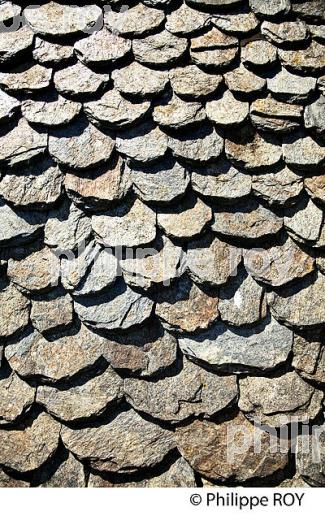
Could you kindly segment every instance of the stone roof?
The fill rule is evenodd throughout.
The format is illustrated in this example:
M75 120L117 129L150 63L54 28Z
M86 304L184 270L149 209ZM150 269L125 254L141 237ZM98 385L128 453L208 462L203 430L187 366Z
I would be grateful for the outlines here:
M291 422L321 425L324 418L325 359L325 150L324 145L325 125L325 5L323 0L182 0L102 1L73 5L45 1L37 8L18 1L0 3L0 486L88 487L184 487L218 485L325 486L324 459L315 463L299 435L293 457L288 450L272 453L272 435L255 424L278 429ZM251 444L247 450L229 458L229 430L238 428L261 437L261 452L255 453Z

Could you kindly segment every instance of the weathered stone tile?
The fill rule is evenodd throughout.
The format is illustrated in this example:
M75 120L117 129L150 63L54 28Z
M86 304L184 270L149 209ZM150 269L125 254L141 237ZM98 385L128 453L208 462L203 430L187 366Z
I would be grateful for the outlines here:
M131 129L119 133L116 139L116 147L119 152L128 159L140 164L152 162L161 158L164 156L167 150L168 140L167 136L160 130L158 126L153 126L150 122L146 122Z
M317 79L312 77L304 77L302 82L301 77L289 72L283 67L281 71L267 79L267 88L275 97L282 101L285 101L289 103L305 103L309 98L316 88Z
M81 324L80 330L73 328L70 329L69 334L63 336L58 333L52 336L50 340L45 339L38 331L31 331L26 335L16 342L8 343L6 347L6 357L12 369L16 371L20 376L36 379L47 382L56 382L62 380L66 380L87 369L92 368L99 359L104 351L105 347L105 339L93 333Z
M60 268L59 258L50 249L46 247L31 254L20 260L9 259L7 272L9 279L24 292L31 293L37 293L50 290L50 289L58 284Z
M186 278L181 278L179 282L171 287L159 292L156 296L158 302L155 309L155 313L162 321L169 330L180 332L195 332L209 327L219 317L218 304L218 297L209 295L198 287L196 284L192 283Z
M235 132L228 132L225 142L225 151L228 159L240 168L244 168L251 171L260 170L264 168L269 168L277 164L282 159L282 150L280 140L271 134L263 134L255 132L251 129L246 127Z
M85 473L83 465L70 453L68 453L68 457L63 461L55 472L44 482L39 485L40 488L82 488L86 486L85 479ZM46 477L49 477L46 474L46 467L41 474L45 474Z
M36 93L45 89L50 85L52 74L52 70L41 65L37 64L27 64L27 63L9 72L0 72L0 86L7 92L17 94L25 94Z
M88 66L93 66L113 64L125 57L131 51L131 41L127 39L122 38L116 34L110 32L105 25L100 31L94 32L86 38L77 41L74 46L74 50L79 60Z
M261 238L276 234L280 231L283 225L283 219L265 207L252 200L239 204L237 204L236 209L228 208L221 208L215 212L215 220L212 226L212 230L223 235L237 237L241 239L252 240Z
M297 50L287 50L279 49L279 57L284 67L286 67L289 71L314 75L323 71L325 66L324 46L316 41L312 41L307 49Z
M20 102L16 99L14 97L10 96L1 90L0 93L0 122L1 124L8 121L9 120L16 116L19 112L20 106Z
M194 190L204 196L229 201L235 200L250 194L252 184L250 175L245 174L240 171L225 159L220 159L213 164L205 166L196 166L191 169L191 183Z
M323 220L323 211L310 200L302 199L297 205L296 207L287 210L287 215L284 219L284 224L289 234L291 234L296 240L312 244L317 241L320 237Z
M184 354L204 362L216 368L231 368L232 372L247 372L258 369L263 371L273 369L286 361L291 351L293 340L293 333L286 327L281 325L273 318L268 318L255 326L237 327L227 326L221 322L217 322L208 330L195 335L179 338L179 345Z
M314 175L316 176L308 177L304 178L304 186L307 191L313 200L321 204L325 203L325 175Z
M298 175L286 166L281 166L279 170L274 173L257 174L252 176L252 192L258 197L264 200L269 204L279 206L290 206L295 203L303 188L303 178L299 175Z
M178 205L173 207L160 210L157 215L157 222L159 227L165 231L166 235L178 239L186 239L193 238L199 235L202 231L212 220L212 209L204 203L201 199L193 197L181 206Z
M132 41L132 48L136 61L146 65L154 65L165 66L174 64L185 54L188 48L188 43L186 39L178 37L165 30L156 34L140 39L136 39Z
M88 241L91 234L91 220L78 208L72 203L71 204L67 201L66 201L58 208L53 209L49 213L47 222L45 228L45 236L44 240L47 245L60 251L72 251L83 245Z
M298 436L295 450L296 454L296 462L297 472L307 483L313 487L323 487L325 483L325 479L323 470L324 464L324 429L320 426L316 426L311 434L309 435L305 433Z
M304 113L304 119L305 127L309 129L313 130L320 134L325 134L325 98L322 94L315 102L307 106Z
M299 128L301 123L303 110L301 106L281 102L274 99L270 96L266 98L257 100L252 103L250 107L250 115L252 122L257 129L267 132L286 133Z
M222 377L207 371L184 358L183 367L177 375L165 378L155 382L130 378L124 381L124 390L126 399L135 409L148 414L155 418L166 421L175 422L181 421L187 418L199 415L208 418L230 406L237 398L236 376L228 376Z
M66 173L64 180L64 185L68 196L76 204L90 210L102 210L106 209L116 202L125 197L131 188L131 180L129 171L124 166L122 159L119 157L114 157L112 161L98 169L87 172L82 172L82 176L76 174L71 172Z
M87 32L90 27L102 22L102 11L97 5L77 6L60 4L54 1L50 1L40 6L27 6L24 10L23 14L26 21L30 28L37 34L45 36L60 36L73 35L82 32Z
M135 247L148 244L154 240L156 236L156 212L137 199L131 202L127 202L103 214L92 216L92 228L97 238L98 242L106 246L113 247Z
M186 263L189 276L196 282L202 284L208 284L214 286L218 286L227 282L230 277L235 275L239 264L241 260L241 250L224 242L215 237L207 236L188 243Z
M248 43L242 48L241 53L241 59L242 63L251 68L258 70L274 66L277 60L277 49L273 45L266 41L260 40L256 40Z
M193 9L186 4L182 4L179 8L167 15L167 18L165 26L166 30L175 35L183 37L192 36L199 32L203 29L210 26L211 21L211 17L208 13L204 13L197 10Z
M11 207L0 201L0 220L2 224L0 231L0 247L6 247L10 245L19 245L23 243L31 241L36 235L40 233L42 228L44 227L45 219L44 215L35 211L36 212L25 212L18 210L14 211Z
M281 427L282 425L314 419L321 409L321 403L324 396L322 391L316 389L300 378L296 372L290 372L277 377L272 378L260 377L248 377L239 381L239 387L240 397L238 405L248 419L275 427Z
M188 66L174 68L169 71L169 77L171 85L175 94L185 99L200 99L208 96L216 92L219 88L222 82L222 76L215 74L205 72L195 65L186 65Z
M266 86L266 80L256 75L247 69L241 64L239 67L232 71L228 72L224 74L224 78L227 86L229 90L242 96L249 97L254 96L258 93L262 92Z
M268 295L268 303L272 313L276 318L287 325L295 327L299 329L304 328L313 327L324 324L325 320L324 314L325 284L325 276L319 272L317 278L311 281L310 279L298 285L273 292Z
M11 335L27 326L29 320L30 306L29 300L22 294L17 289L12 283L6 287L2 288L0 292L0 337L6 337Z
M88 428L73 430L65 426L62 427L62 439L65 446L80 459L88 462L92 468L102 471L109 471L123 473L133 473L144 468L154 467L176 446L172 433L153 423L146 421L133 410L130 410L119 414L108 423L96 428Z
M138 166L126 167L126 171L131 177L133 184L133 188L137 196L145 202L163 204L172 202L185 193L190 180L187 170L173 158L169 157L159 161L159 163L146 166Z
M10 64L12 63L17 64L24 56L27 52L31 50L33 43L34 37L33 33L28 27L24 26L16 30L10 31L1 31L0 36L0 64Z
M37 389L36 401L44 406L47 412L56 418L65 422L74 421L87 418L99 416L111 405L115 404L122 399L122 387L123 381L109 366L108 369L103 373L94 377L82 385L77 385L63 390L49 386L39 386Z
M75 255L62 255L61 260L61 282L63 286L67 291L71 291L77 288L81 284L95 259L99 255L101 248L93 239L87 245L83 244L78 248Z
M176 137L168 136L168 147L171 149L174 156L183 159L193 162L200 162L204 163L213 161L221 156L224 146L224 138L216 132L212 126L207 125L203 125L197 129L189 131L182 131L182 133Z
M43 295L40 297L32 299L31 316L31 320L34 327L41 333L52 331L72 324L73 320L73 302L71 296L58 290L55 290L45 296Z
M161 10L151 8L140 3L135 6L121 12L108 11L105 16L105 23L112 33L133 38L143 36L156 30L162 25L165 20L165 13Z
M130 64L122 68L114 70L112 73L112 78L114 81L114 86L116 89L124 94L129 95L138 96L142 98L151 98L163 92L168 82L168 72L155 70L144 66L141 64L135 61Z
M11 166L19 165L43 154L45 152L47 145L47 136L45 132L39 132L37 131L29 125L25 118L21 118L13 128L9 126L9 131L0 137L0 163L5 163Z
M93 295L99 293L112 286L115 282L119 273L118 266L118 261L111 251L108 251L104 249L97 254L85 277L73 292L74 296L80 296Z
M206 119L206 114L204 108L201 103L195 102L187 102L175 95L170 99L165 99L160 103L156 105L153 111L153 118L156 123L163 128L175 130L181 130L189 126L201 123Z
M79 297L75 301L74 305L75 311L82 322L96 329L111 330L125 330L135 325L143 323L151 314L153 306L153 302L146 297L141 296L141 294L135 292L122 281L115 284L108 292L101 295L91 297Z
M276 437L272 436L267 432L259 429L253 425L240 413L234 418L219 424L207 421L195 421L189 425L177 427L175 435L177 446L182 455L189 461L194 470L204 477L224 483L230 481L240 483L253 478L262 478L268 476L285 467L288 461L288 452L280 452ZM260 450L253 449L257 441L260 445ZM245 437L245 446L241 445Z
M58 92L65 96L73 98L78 98L82 96L87 96L96 94L102 91L109 82L110 78L109 74L99 74L93 71L78 61L76 64L68 66L55 72L53 79L54 85Z
M113 152L115 146L115 142L111 136L102 132L93 125L80 120L79 121L61 129L53 130L49 138L49 153L58 163L73 169L82 170L101 165L103 163L108 162Z
M264 249L260 248L256 248L244 250L244 261L246 269L256 280L274 287L278 287L284 285L297 279L301 279L310 273L315 269L315 259L299 247L291 238L287 236L282 239L279 244Z
M34 470L38 468L55 453L59 443L59 436L61 428L60 424L55 421L45 413L42 413L23 429L0 430L0 461L3 466L14 470L23 473Z
M206 112L209 119L218 126L225 127L238 126L244 122L248 116L249 112L249 104L245 102L242 102L236 99L228 89L222 96L215 100L209 101L206 105Z
M30 486L28 482L26 481L15 479L8 475L2 470L0 470L0 488L29 488ZM5 2L8 3L10 2Z
M269 18L268 17L272 18L278 15L283 15L287 14L290 10L291 6L290 0L270 0L266 3L262 0L249 0L249 4L251 9L257 14L263 17Z
M8 374L2 371L0 374L0 425L13 423L17 419L33 404L35 396L35 388L31 387L21 379L13 372Z
M73 46L69 45L61 44L50 42L36 36L33 51L33 57L35 61L42 65L53 66L51 65L62 64L69 60L73 58Z
M325 348L321 343L319 334L310 334L310 337L305 331L303 335L296 334L294 335L293 354L292 365L304 379L306 379L312 382L321 383L325 383Z
M42 96L38 99L28 99L22 102L22 113L28 122L43 125L47 127L54 127L69 124L80 112L82 107L81 103L77 103L66 99L59 95L55 94Z
M308 39L308 35L307 28L306 24L300 20L295 21L287 21L279 23L273 23L268 21L264 21L261 27L261 33L265 36L267 40L271 42L277 46L285 48L289 47L293 44L301 43Z
M249 11L235 11L230 13L214 14L212 18L212 22L217 28L226 33L237 36L245 36L257 30L259 22L253 12Z
M324 23L325 19L324 10L324 6L322 0L292 0L292 10L294 14L302 18L315 23Z

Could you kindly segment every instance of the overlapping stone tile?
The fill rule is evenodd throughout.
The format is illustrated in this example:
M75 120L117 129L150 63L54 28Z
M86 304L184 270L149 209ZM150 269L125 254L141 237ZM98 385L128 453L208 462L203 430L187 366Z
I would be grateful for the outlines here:
M1 397L0 412L0 424L3 425L12 423L18 419L21 415L29 409L34 402L36 393L35 388L30 386L16 375L14 372L8 374L7 371L0 371L0 393Z

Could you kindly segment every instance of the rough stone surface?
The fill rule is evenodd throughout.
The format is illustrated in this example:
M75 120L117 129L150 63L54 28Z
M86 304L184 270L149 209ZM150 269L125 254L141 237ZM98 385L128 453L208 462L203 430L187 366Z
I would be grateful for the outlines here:
M0 314L1 318L0 323L0 337L7 337L24 328L28 324L30 305L29 300L24 295L20 293L14 285L12 284L4 288L1 288L0 295Z

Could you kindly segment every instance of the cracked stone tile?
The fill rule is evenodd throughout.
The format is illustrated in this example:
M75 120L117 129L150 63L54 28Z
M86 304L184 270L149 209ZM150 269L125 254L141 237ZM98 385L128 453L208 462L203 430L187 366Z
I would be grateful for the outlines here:
M129 129L119 133L116 139L116 149L122 155L135 162L140 164L154 161L163 157L167 151L168 141L167 135L166 135L160 130L158 126L153 126L150 122L146 122L131 129Z
M119 273L118 266L118 261L112 253L106 250L102 250L95 258L87 274L76 289L74 289L73 294L77 296L93 295L101 292L105 289L112 286L116 280Z
M126 399L136 410L141 411L157 419L165 421L176 422L192 417L202 416L208 418L230 406L237 398L236 376L228 376L222 377L201 368L185 358L182 369L178 374L155 382L130 378L124 381L124 390Z
M239 51L237 45L223 46L219 48L215 48L212 38L210 43L208 39L207 39L206 42L198 43L200 42L194 43L194 49L192 43L190 51L191 58L194 64L213 70L220 71L227 69L236 59ZM196 39L199 40L200 36ZM224 35L225 39L226 35Z
M42 96L38 99L27 99L22 102L22 113L28 122L43 125L49 127L54 127L69 124L80 112L82 107L81 103L74 102L56 94L46 95Z
M0 404L0 424L3 425L12 423L20 417L24 411L30 408L34 401L36 390L21 379L13 372L9 374L2 371L2 374L0 371L0 393L1 397Z
M10 245L19 245L23 243L31 241L37 234L39 234L44 226L44 215L37 212L36 211L27 213L16 209L15 211L9 206L3 202L0 201L0 220L2 223L0 231L0 247L6 247Z
M102 11L97 5L80 6L66 5L51 1L39 6L27 6L23 13L29 27L37 34L45 36L60 36L73 35L84 32L88 32L89 28L101 22L103 16Z
M113 152L115 145L114 139L109 135L101 131L91 124L84 121L79 121L76 123L72 123L68 126L61 129L54 129L49 137L49 153L58 163L73 169L78 169L82 170L101 165L109 160Z
M325 134L325 96L321 95L315 102L305 108L304 119L305 127L309 129L313 130L320 134Z
M35 208L36 209L45 209L54 204L59 198L61 194L63 177L62 173L52 160L45 158L33 163L24 165L23 171L12 171L0 180L0 195L7 201L17 206L25 207L27 209Z
M0 163L6 163L10 166L15 166L28 161L33 158L43 154L45 152L47 145L47 137L46 133L42 133L37 131L29 125L25 118L21 118L15 126L10 128L8 132L0 137Z
M75 301L74 305L75 311L83 323L96 329L109 330L125 330L135 325L141 324L151 315L153 307L153 302L146 297L144 297L134 291L121 280L114 285L108 293L96 296L88 297L79 297Z
M303 109L301 106L280 102L270 96L266 98L257 100L252 103L250 107L250 117L255 127L262 131L269 132L286 133L299 128L301 123Z
M187 170L174 159L169 156L156 164L145 166L138 166L126 167L126 171L131 177L133 184L133 188L138 197L145 202L163 204L172 202L185 193L190 180Z
M247 69L241 64L239 67L232 71L228 72L224 74L224 78L227 86L230 91L238 94L244 96L246 98L261 92L263 91L266 85L266 80L256 75Z
M105 339L92 332L84 326L82 324L80 329L71 328L68 335L63 336L59 333L53 334L50 339L47 339L41 334L37 330L31 331L15 343L11 342L6 345L6 357L11 368L17 372L21 377L36 378L42 382L52 382L64 381L94 366L105 350Z
M100 416L109 406L118 403L122 397L122 390L123 380L109 366L106 371L83 384L62 390L51 386L38 386L37 391L36 402L43 405L48 413L60 420L65 422L74 421L87 418Z
M238 327L255 323L266 318L267 313L267 309L264 291L263 287L257 283L251 275L246 273L244 269L241 270L236 278L232 278L224 287L220 288L219 295L219 302L218 306L221 318L225 322L231 325Z
M51 332L61 327L65 327L72 324L73 320L73 302L71 296L68 294L55 290L44 297L33 298L31 310L31 321L33 325L40 333Z
M92 215L92 228L98 241L105 246L114 247L135 247L148 244L154 240L156 236L156 212L143 203L138 199L130 203L126 202L118 207L99 215Z
M223 127L228 127L240 125L245 121L249 113L249 104L237 100L228 89L222 96L217 99L210 101L206 104L206 112L209 119L214 123Z
M123 260L120 263L126 283L132 287L139 287L145 290L151 289L158 285L170 285L171 282L182 274L184 261L184 254L182 248L174 245L167 237L163 237L163 242L161 250L147 248L143 253L136 257Z
M69 45L61 44L50 42L36 36L33 51L33 57L35 61L42 65L53 66L53 65L62 64L69 60L73 58L73 46Z
M314 175L316 176L308 177L304 178L304 186L306 190L313 200L321 204L325 203L325 175Z
M249 11L245 12L235 11L229 14L225 13L219 14L214 14L212 18L212 22L217 28L226 33L232 35L239 37L241 36L245 36L257 30L259 25L259 21L256 17L253 12Z
M69 198L76 204L90 210L103 210L108 208L112 204L124 198L131 188L131 180L129 171L125 168L122 160L119 156L113 159L113 161L95 171L83 172L82 176L78 176L71 172L66 173L64 180L65 189Z
M280 72L277 72L274 76L267 79L267 88L272 94L275 97L282 101L290 103L305 103L316 89L317 79L312 77L304 77L303 81L301 80L301 76L296 75L289 72L283 67Z
M191 51L194 52L201 52L209 49L213 49L213 50L222 48L227 49L231 47L238 47L238 40L236 37L228 35L218 29L219 28L214 27L212 29L202 35L195 38L191 39Z
M24 292L28 294L33 293L46 292L58 284L60 269L60 265L59 258L50 249L46 247L31 254L20 260L9 259L7 274L11 281L21 289Z
M110 74L99 74L93 71L79 62L75 64L59 70L54 73L53 80L56 90L64 96L66 96L79 99L80 96L93 95L101 92L110 80Z
M111 10L105 13L105 23L107 26L113 33L126 37L136 38L155 31L165 22L165 15L163 11L149 7L140 3L124 11L116 12Z
M63 461L59 467L51 477L46 479L47 480L38 486L41 488L81 488L85 487L85 473L83 465L70 453L68 453L68 457ZM46 469L44 468L45 477L49 477L46 473Z
M257 174L252 176L252 192L258 197L264 200L269 204L279 206L290 206L295 203L303 188L303 178L299 175L298 175L286 166L282 166L276 173Z
M265 1L261 0L249 0L249 5L253 12L262 17L271 18L275 17L279 15L286 15L290 11L291 7L290 0L270 0L266 3Z
M320 426L315 426L310 435L306 434L307 433L301 434L297 437L297 443L295 449L295 455L297 471L298 475L302 477L307 483L313 487L322 487L325 485L324 466L324 445L325 441L324 434L324 429Z
M301 242L312 244L317 241L320 237L323 220L323 211L315 205L311 199L308 200L302 199L295 208L287 210L287 214L284 219L284 224L289 234L293 236L293 238Z
M281 141L275 136L271 134L264 134L256 132L252 129L246 127L233 132L228 132L225 142L225 151L228 159L240 168L253 171L260 170L264 168L269 168L277 164L282 159L282 154Z
M131 51L131 41L110 32L105 25L100 31L92 33L91 35L86 38L77 41L74 46L74 50L79 60L88 66L93 66L113 64L125 57Z
M90 121L94 124L109 128L123 128L138 123L148 112L151 106L150 102L146 101L137 103L131 102L124 98L116 89L107 91L99 100L89 102L84 105L84 111Z
M32 94L46 89L50 84L52 76L52 70L44 67L38 64L32 65L25 64L9 72L0 72L0 86L7 92L17 94Z
M251 177L243 173L233 166L230 162L225 159L220 159L213 164L201 167L198 166L191 168L191 181L193 189L202 195L219 199L224 199L225 201L234 200L249 195L251 191Z
M132 40L132 48L135 59L139 62L146 65L158 65L162 66L171 65L177 62L186 52L188 48L188 43L186 39L178 37L165 30L156 34L140 39Z
M189 275L196 283L203 284L208 284L214 286L218 286L227 282L230 277L236 274L238 266L241 261L241 250L220 240L215 237L207 236L188 243L187 255L186 262Z
M274 317L286 325L296 327L299 329L307 327L313 327L324 324L324 300L325 276L319 272L317 277L311 284L310 280L305 281L298 286L286 288L268 294L268 304Z
M91 220L78 208L72 203L65 201L61 206L50 211L49 213L47 222L45 226L45 236L44 240L47 245L62 251L72 251L84 244L89 239L91 232Z
M303 278L310 273L314 271L315 267L315 259L300 248L289 236L283 238L279 244L264 249L260 248L244 250L244 262L246 270L257 280L268 285L275 287L279 287L297 279Z
M291 72L295 72L314 75L315 74L320 73L324 70L325 64L324 46L316 41L312 41L310 45L307 49L291 50L287 50L279 49L279 57L282 64Z
M157 222L159 227L165 232L167 236L178 239L186 239L193 238L199 235L202 231L212 220L212 210L200 198L191 197L181 206L177 204L177 207L162 209L157 213Z
M55 421L46 413L42 413L23 429L0 430L0 462L5 468L9 468L21 473L32 471L38 468L54 454L59 444L59 437L61 425Z
M83 247L80 247L77 252L77 256L63 255L61 259L61 282L64 288L68 291L72 291L80 285L88 272L90 267L95 259L99 254L101 250L100 246L93 240Z
M308 33L306 24L300 20L295 21L287 21L279 23L273 23L269 21L263 21L261 28L261 32L266 38L269 41L277 46L285 48L289 47L293 44L301 43L308 39Z
M209 327L219 317L218 304L218 297L209 295L188 279L186 278L181 278L178 283L166 289L155 296L158 302L155 309L155 313L162 321L169 330L180 332L195 332Z
M90 473L88 484L88 488L110 488L114 487L141 488L167 488L192 487L196 487L195 474L191 467L184 458L180 457L177 461L172 464L169 468L162 473L149 479L132 482L129 481L116 483L106 477L104 478L99 475Z
M144 66L141 64L134 61L130 64L120 69L117 69L112 72L112 78L114 81L114 86L116 89L124 94L129 95L138 96L142 98L151 98L163 92L168 82L168 72L155 70Z
M0 337L6 337L11 335L27 326L29 320L30 308L30 302L12 283L6 287L1 289L0 294Z
M203 122L206 118L206 114L203 106L201 103L184 101L174 94L171 99L163 99L162 102L156 105L153 111L153 120L161 127L174 130L180 130L186 127Z
M6 65L12 63L17 64L18 61L23 58L24 54L31 50L33 43L34 37L33 33L28 27L24 26L20 27L13 31L4 31L0 33L0 64L4 64Z
M150 468L156 465L175 447L175 443L172 432L165 430L158 425L145 420L132 410L128 410L119 414L108 423L96 428L85 428L77 430L72 430L65 426L62 427L62 439L65 446L80 459L88 462L93 469L123 473L133 473L145 468Z
M221 75L214 74L205 72L195 65L186 65L188 66L174 68L169 71L169 77L172 88L175 94L185 99L201 99L215 93L219 88L223 80Z
M287 327L283 326L274 319L269 318L253 326L237 327L227 326L222 322L218 321L208 330L195 335L185 336L179 339L179 345L184 354L204 362L216 368L231 368L233 373L249 372L258 369L262 371L273 369L282 364L286 361L291 351L293 342L293 334Z
M235 209L218 209L215 213L215 220L212 226L212 230L223 235L236 237L248 240L252 240L273 235L279 232L283 225L283 219L265 207L252 200L246 202L238 203Z
M192 8L185 4L182 4L179 8L167 15L167 18L165 26L166 30L173 34L178 36L185 37L192 36L199 32L203 29L209 27L210 25L211 16L207 13L200 12Z
M277 60L278 55L277 50L273 45L266 41L261 40L258 40L247 43L241 50L241 60L243 64L254 69L258 70L262 68L274 66ZM259 80L255 80L256 83Z
M214 128L209 125L202 125L197 129L189 131L184 131L176 137L168 136L168 145L175 157L194 162L210 162L220 157L224 147L224 138L216 132Z
M302 335L295 334L294 338L293 353L292 365L304 379L318 383L324 383L325 379L325 348L320 342L318 337L313 336L309 337L306 334Z
M271 378L259 377L248 377L239 381L239 387L240 397L238 405L240 409L248 419L272 426L276 427L280 427L286 424L310 420L314 419L321 410L321 404L324 396L322 391L316 389L303 380L296 372L290 372L283 375Z
M2 91L0 91L0 122L1 124L6 122L16 116L19 112L20 107L20 103L18 100Z
M152 321L144 326L140 326L135 330L120 334L111 335L105 346L105 351L104 356L113 368L120 370L129 374L143 377L156 375L173 365L176 361L177 357L177 342L176 338L163 328L159 321Z
M207 421L195 421L189 425L177 427L175 437L178 448L184 458L189 461L194 470L204 477L223 483L228 481L241 483L252 478L262 478L272 474L284 468L288 462L288 451L274 450L278 443L277 439L271 434L256 427L247 420L240 412L236 417L219 424ZM242 442L243 434L247 440L243 449ZM260 449L256 451L254 442L258 442Z

